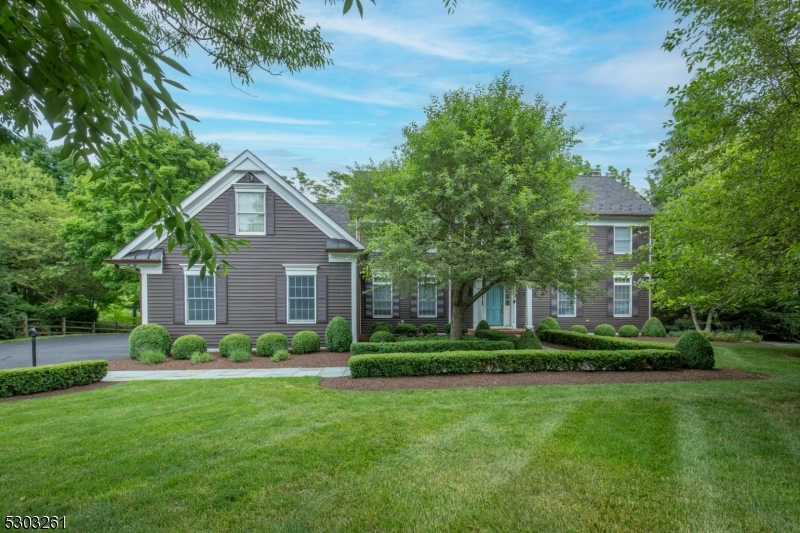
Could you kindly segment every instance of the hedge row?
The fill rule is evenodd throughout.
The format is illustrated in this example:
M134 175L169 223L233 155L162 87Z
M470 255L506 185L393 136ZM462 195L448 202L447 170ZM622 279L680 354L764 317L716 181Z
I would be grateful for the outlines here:
M400 350L404 353L414 353L468 351L477 351L514 350L514 343L505 341L465 340L456 341L448 340L438 340L436 341L411 341L399 343L365 343L359 342L351 344L351 354L355 356L367 354L396 353Z
M108 364L107 360L91 360L87 361L74 362L8 370L0 370L0 397L8 397L16 395L24 395L69 388L73 386L86 385L99 381L107 374Z
M642 350L607 351L587 351L503 350L490 352L466 351L443 353L395 353L352 356L348 362L352 378L414 376L445 374L462 374L504 372L560 371L579 370L588 371L659 370L681 368L684 364L680 352L673 350L646 349Z
M673 350L675 345L668 343L637 341L594 335L586 335L574 332L558 330L544 330L537 334L542 341L569 346L581 349L600 350Z

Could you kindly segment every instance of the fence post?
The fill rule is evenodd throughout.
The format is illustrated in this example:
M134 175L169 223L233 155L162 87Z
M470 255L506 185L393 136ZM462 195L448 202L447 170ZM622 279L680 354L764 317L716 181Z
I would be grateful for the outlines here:
M119 322L115 322L115 333L119 333Z
M26 314L23 318L23 332L25 336L28 336L28 318Z
M95 321L92 321L92 329L91 333L94 334L95 334L95 323L96 325Z
M66 335L66 318L64 317L62 317L62 335Z

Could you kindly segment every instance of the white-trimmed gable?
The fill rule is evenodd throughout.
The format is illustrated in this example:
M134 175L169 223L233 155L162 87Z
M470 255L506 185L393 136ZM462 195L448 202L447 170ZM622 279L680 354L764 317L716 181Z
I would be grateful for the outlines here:
M186 215L190 218L194 217L249 172L300 213L329 238L349 241L354 248L363 249L363 245L301 193L294 188L249 150L245 150L215 175L182 201L181 206ZM152 226L134 239L113 257L117 261L133 251L155 248L167 238L164 234L160 240Z

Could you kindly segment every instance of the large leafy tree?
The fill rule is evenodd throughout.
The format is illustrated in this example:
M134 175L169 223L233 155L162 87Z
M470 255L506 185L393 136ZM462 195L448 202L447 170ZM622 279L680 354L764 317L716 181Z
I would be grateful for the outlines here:
M486 86L448 92L441 99L434 97L425 110L427 121L421 125L413 123L402 130L405 140L392 160L355 167L342 194L366 242L368 254L364 264L367 274L389 275L399 293L413 292L419 281L434 275L440 284L451 283L453 291L452 338L460 338L464 311L496 284L528 286L540 291L552 285L586 296L594 292L602 272L594 246L588 242L588 227L579 223L587 218L580 208L584 195L570 186L581 167L569 152L576 143L576 130L565 127L563 106L550 107L540 95L527 104L507 73ZM475 280L483 282L479 291L469 292Z

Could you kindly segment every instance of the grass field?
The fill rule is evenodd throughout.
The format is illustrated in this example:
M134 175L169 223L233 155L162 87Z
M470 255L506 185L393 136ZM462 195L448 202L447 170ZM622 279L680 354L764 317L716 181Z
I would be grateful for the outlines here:
M0 515L66 515L67 530L88 532L113 531L542 531L787 532L800 530L800 350L743 346L716 346L718 365L769 375L770 380L648 384L432 390L363 393L322 389L313 378L150 382L132 382L78 394L0 404Z

